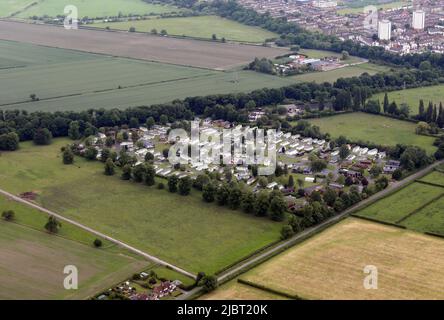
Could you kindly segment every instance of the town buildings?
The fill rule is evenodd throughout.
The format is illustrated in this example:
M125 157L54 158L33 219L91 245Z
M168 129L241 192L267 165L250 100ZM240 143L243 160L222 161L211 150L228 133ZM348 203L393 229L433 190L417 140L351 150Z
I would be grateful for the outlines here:
M388 9L372 11L363 7L361 12L357 10L349 10L342 4L340 5L334 1L322 0L303 1L267 0L239 0L242 5L253 9L260 13L267 13L276 18L284 17L290 22L297 24L308 30L321 32L328 35L334 35L343 40L350 40L371 46L382 46L387 50L397 54L419 53L425 51L444 53L444 0L418 0L413 3L408 1L397 2Z

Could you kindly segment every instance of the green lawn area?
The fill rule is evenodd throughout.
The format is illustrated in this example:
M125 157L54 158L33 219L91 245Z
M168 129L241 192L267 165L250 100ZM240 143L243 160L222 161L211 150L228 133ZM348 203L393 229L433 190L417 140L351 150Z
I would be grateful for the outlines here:
M367 141L383 145L393 146L397 144L415 145L425 149L429 153L433 153L437 148L433 146L434 138L432 137L422 136L415 133L416 124L410 122L398 120L382 116L363 113L359 112L351 113L309 120L313 124L319 126L322 132L326 133L330 133L332 137L337 137L341 135L353 140Z
M68 143L66 139L56 139L51 146L37 147L29 143L23 143L19 151L1 154L0 163L0 187L16 194L28 191L36 191L39 195L37 202L48 208L174 264L193 272L204 271L210 274L244 257L254 251L278 239L282 224L273 222L268 219L250 216L243 213L203 202L200 193L194 191L191 196L185 197L142 185L122 180L117 176L109 178L103 174L103 164L98 162L88 162L83 159L77 159L74 165L66 166L62 164L59 148Z
M160 18L153 18L145 20L108 23L97 23L92 26L102 28L110 27L111 29L124 30L129 30L130 27L135 27L136 31L143 32L149 32L154 28L159 32L164 29L171 35L192 37L197 38L211 39L214 33L218 39L224 38L228 40L246 42L260 43L269 38L274 38L279 35L257 27L249 26L217 16L198 16L196 17Z
M364 73L368 73L369 75L373 75L379 72L384 72L390 69L384 66L380 66L370 63L363 63L363 64L352 66L342 68L323 72L313 72L300 75L291 76L286 79L291 79L297 82L314 82L318 83L329 82L334 82L340 78L345 78L359 76Z
M159 278L164 278L170 280L177 280L181 281L184 285L191 285L196 282L195 281L195 280L190 278L175 271L164 267L153 267L155 268L150 268L149 271L151 271L151 270L155 272Z
M444 193L444 188L437 187L419 183L414 183L381 200L358 212L356 215L370 218L391 223L395 223L405 217L413 211L419 208L426 203L431 201Z
M67 223L62 222L62 226L57 236L48 234L43 227L47 220L47 216L39 211L17 203L0 196L0 212L7 210L14 210L16 215L15 222L0 221L0 271L0 299L84 299L146 267L151 263L143 259L113 245L103 240L103 247L99 249L93 247L92 242L96 237L89 233ZM63 270L66 265L75 265L79 272L79 290L65 290L63 286L64 275Z
M436 86L432 86L417 88L388 92L388 97L390 102L395 101L399 105L405 102L410 108L410 115L417 115L419 112L419 102L422 98L426 109L430 101L439 106L440 101L444 103L444 85L438 85ZM371 99L379 99L382 104L384 100L385 93L381 93L371 97Z
M396 1L388 3L378 4L378 1L375 1L374 4L367 4L369 5L373 5L377 7L379 9L387 10L388 9L396 8L404 6L411 5L411 1L407 1L403 0L405 1ZM364 13L364 7L349 7L351 8L346 8L337 10L337 13L341 15L350 14L359 14Z
M34 16L38 16L40 17L46 15L51 17L55 17L59 15L63 15L65 6L70 5L77 6L79 17L83 17L87 16L91 18L99 17L116 16L120 13L126 15L131 13L136 14L159 14L173 12L180 12L181 9L169 5L149 4L141 0L40 0L37 5L30 7L16 16L24 19ZM12 6L17 2L22 2L21 0L19 1L11 1ZM27 3L31 3L34 1L28 0Z

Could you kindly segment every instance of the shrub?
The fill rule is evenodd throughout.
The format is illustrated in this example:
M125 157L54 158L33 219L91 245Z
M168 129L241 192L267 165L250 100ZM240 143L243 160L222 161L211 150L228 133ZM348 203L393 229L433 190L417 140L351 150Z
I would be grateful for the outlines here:
M392 174L392 178L396 180L401 180L403 175L402 170L400 169L396 169Z
M95 239L93 243L96 248L98 248L102 246L102 241L99 239Z
M50 131L46 128L40 128L39 130L38 128L34 134L33 140L36 145L48 145L50 144L52 139L52 135Z
M218 285L217 280L218 279L214 276L206 276L202 278L201 283L203 287L204 292L210 292L216 289Z
M282 227L281 232L281 239L284 240L289 238L294 235L294 233L293 229L290 225L286 225Z
M7 211L3 211L2 216L3 219L7 221L11 221L14 220L15 214L16 213L12 210L5 210Z
M72 164L74 161L74 155L70 148L69 147L65 147L63 151L63 163L66 165Z

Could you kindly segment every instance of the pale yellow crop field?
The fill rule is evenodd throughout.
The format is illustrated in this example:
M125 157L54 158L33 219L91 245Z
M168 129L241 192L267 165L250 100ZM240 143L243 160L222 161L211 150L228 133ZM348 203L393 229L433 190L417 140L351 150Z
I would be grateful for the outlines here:
M414 232L354 218L349 218L257 267L241 277L247 280L275 290L308 299L444 299L444 240ZM363 284L366 276L363 269L367 265L376 266L378 271L378 289L365 289Z

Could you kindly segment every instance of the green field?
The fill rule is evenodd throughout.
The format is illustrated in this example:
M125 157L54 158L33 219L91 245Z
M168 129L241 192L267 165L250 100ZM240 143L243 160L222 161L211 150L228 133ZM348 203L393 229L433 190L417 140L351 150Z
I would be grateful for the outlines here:
M121 180L118 176L108 177L103 174L103 164L98 162L88 162L83 159L76 159L75 165L69 166L62 165L59 148L70 141L57 138L51 146L37 147L29 143L23 143L19 152L3 153L0 159L0 187L16 194L32 190L39 194L37 201L44 206L167 261L193 272L203 271L213 273L278 239L282 224L272 222L268 219L250 216L243 213L203 202L200 193L196 192L187 197Z
M413 215L402 222L405 227L422 232L429 232L444 235L444 199L442 196L441 198L427 206Z
M309 120L313 124L319 126L322 132L329 133L333 138L342 135L352 140L356 140L367 141L383 145L393 146L397 144L415 145L425 149L429 153L433 153L436 149L433 145L435 138L415 134L416 125L410 122L398 120L382 116L356 112L346 114Z
M433 171L433 172L424 177L418 180L420 181L434 184L443 186L444 188L444 173L437 171Z
M163 29L167 31L169 35L182 36L197 38L211 39L214 33L218 39L224 38L227 40L258 43L264 42L265 39L278 37L278 35L263 29L246 25L230 20L216 16L198 16L196 17L162 18L153 18L145 20L108 23L97 23L92 26L102 28L110 27L111 29L124 30L128 31L130 27L135 27L136 31L143 32L149 32L153 29L157 29L159 33Z
M33 0L2 0L0 3L0 17L6 17L24 8L34 2Z
M299 75L291 76L286 79L290 79L296 82L314 82L318 83L329 82L334 83L337 79L341 78L356 77L361 75L364 73L368 73L369 75L373 75L379 72L383 72L388 70L388 68L383 66L379 66L371 63L364 63L359 65L346 67L329 71L323 72L315 72Z
M41 0L37 1L29 0L8 0L0 5L0 16L5 17L20 10L20 13L14 16L21 18L28 18L34 16L41 17L45 15L53 17L64 15L64 8L68 5L75 5L78 9L79 18L87 16L91 18L99 17L116 16L120 13L125 15L130 14L158 14L174 12L178 12L182 10L169 5L151 4L146 3L141 0ZM39 2L35 5L26 7L34 2Z
M334 81L340 77L357 76L365 72L372 74L382 70L379 66L364 64L327 72L307 74L285 78L244 70L226 72L121 58L111 57L68 50L0 40L0 85L3 89L0 98L0 109L20 109L30 111L86 110L92 108L121 108L169 102L175 99L183 99L190 96L245 92L266 87L281 87L300 82L313 81L319 82ZM31 101L30 94L36 94L40 101Z
M381 4L377 4L377 0L373 5L379 9L387 10L388 9L396 8L404 6L411 5L412 3L411 1L407 1L403 0L404 1L396 1L388 3ZM351 8L346 8L338 10L337 9L337 13L341 15L352 14L363 14L364 12L364 7L349 7ZM373 4L368 4L371 5Z
M442 188L419 183L414 183L391 195L358 212L356 215L392 223L396 223L425 204L431 201L444 193L444 189Z
M47 220L46 214L12 201L0 195L0 212L7 210L15 210L15 222L0 221L0 271L0 299L84 299L148 266L149 262L113 245L107 241L103 241L103 247L99 249L93 247L92 242L97 237L63 221L58 235L50 235L42 228ZM65 290L63 286L63 269L65 265L75 265L79 272L79 290Z
M440 101L444 103L444 85L439 85L437 86L433 86L418 88L395 91L387 93L390 102L395 101L399 105L405 102L410 108L410 115L417 115L419 112L419 102L422 98L426 109L430 101L439 106ZM382 104L384 100L385 93L375 95L370 98L373 99L379 99Z

